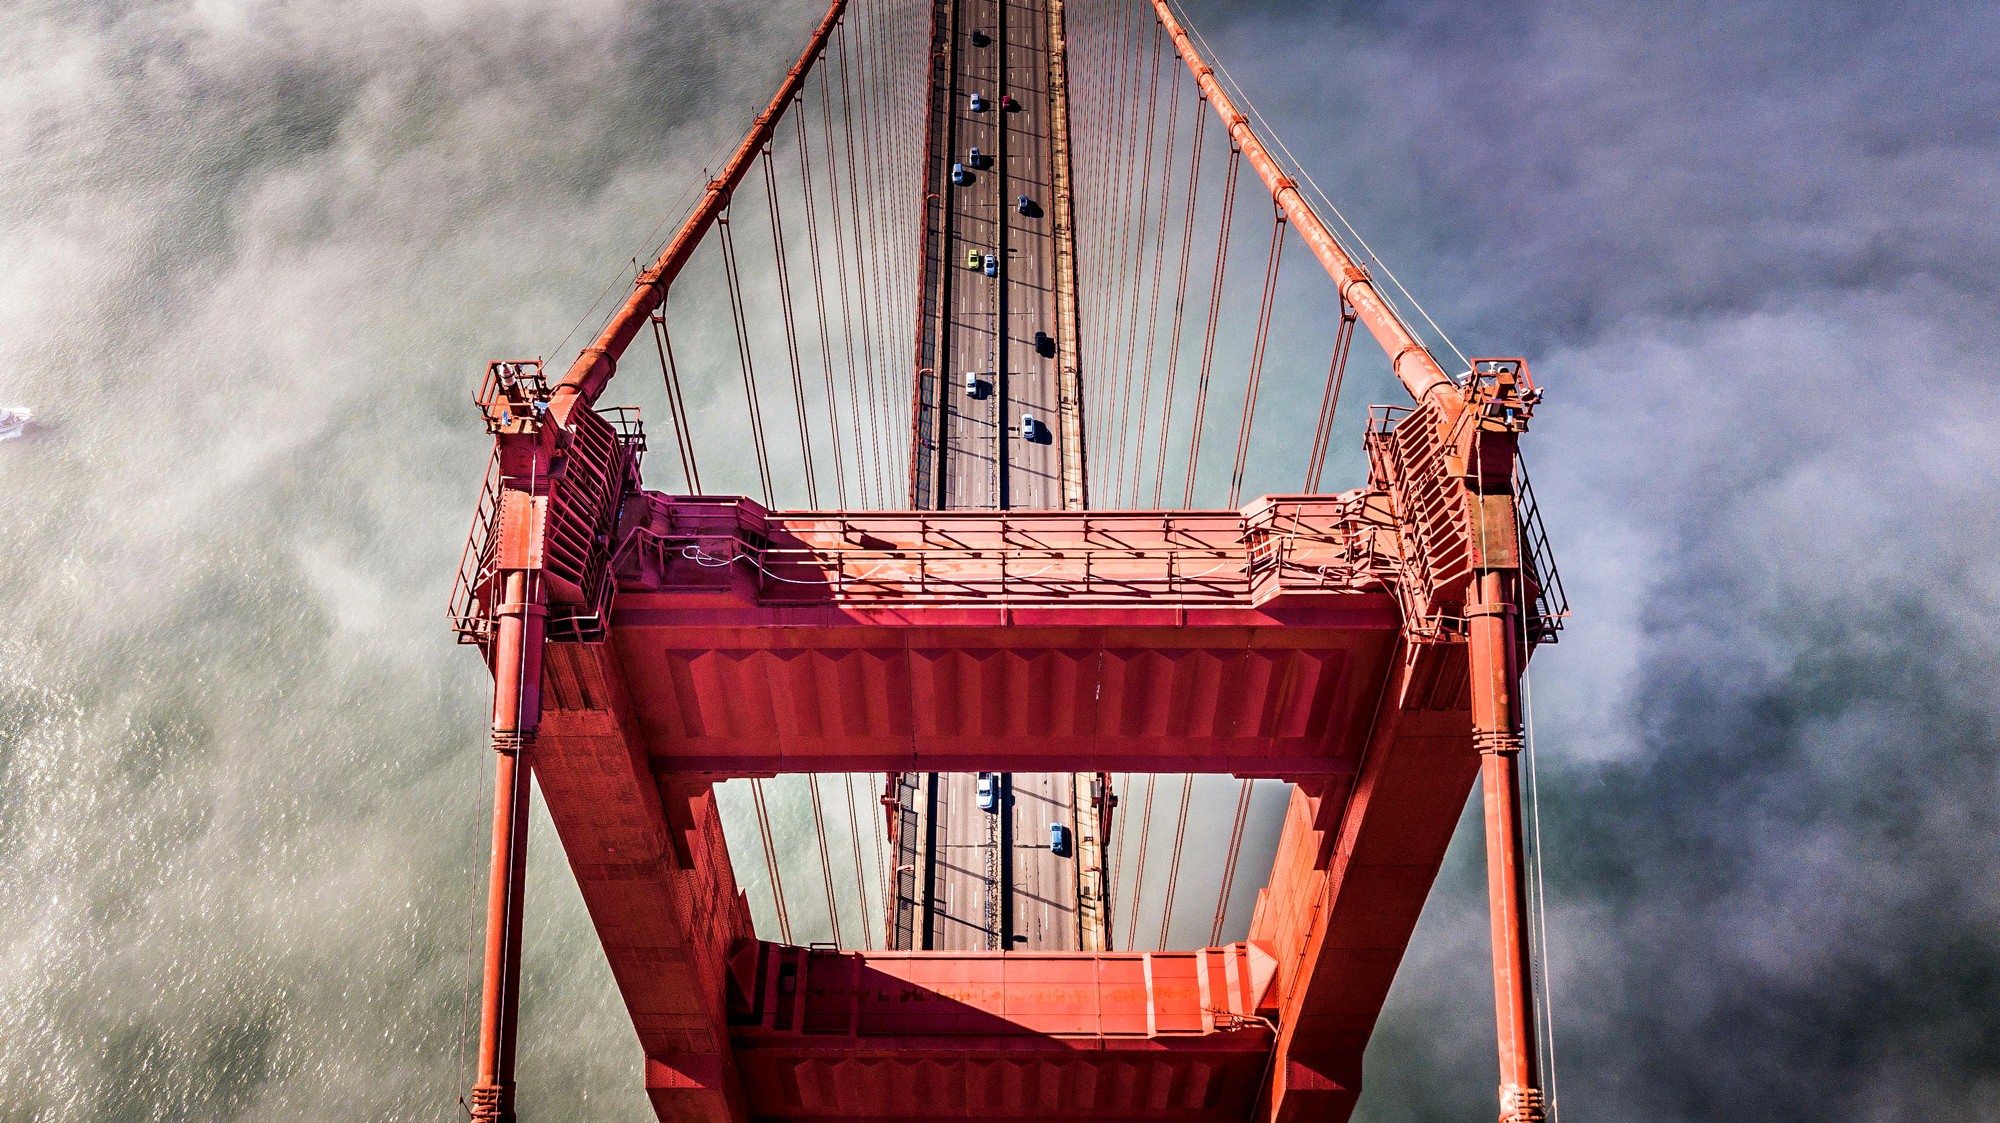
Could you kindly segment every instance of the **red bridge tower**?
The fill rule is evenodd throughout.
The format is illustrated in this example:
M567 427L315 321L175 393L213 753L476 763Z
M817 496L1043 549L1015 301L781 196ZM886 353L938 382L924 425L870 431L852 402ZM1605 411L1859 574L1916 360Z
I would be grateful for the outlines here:
M1414 404L1376 410L1367 433L1368 484L1342 495L1270 495L1233 510L1101 510L1086 505L1063 3L935 2L911 511L779 510L743 497L644 491L636 418L596 402L807 86L847 11L835 0L768 108L604 331L551 386L537 361L491 363L478 400L496 448L454 605L455 625L491 666L497 771L475 1119L511 1120L529 771L539 783L644 1051L646 1089L661 1120L1339 1120L1360 1095L1362 1054L1466 799L1477 780L1485 809L1503 1122L1543 1119L1520 814L1521 670L1534 646L1553 638L1564 608L1515 451L1539 396L1521 359L1478 359L1455 377L1418 341L1250 127L1164 0L1153 11L1218 121L1338 289L1336 314L1380 343ZM899 891L900 948L803 948L758 938L733 872L713 789L722 780L832 771L943 776L982 770L1077 780L1112 771L1222 773L1294 785L1275 861L1244 941L1189 951L1118 951L1087 919L1090 889L1076 894L1074 932L1019 951L924 942L937 898ZM951 190L964 83L988 81L1021 118L992 117L995 187L1025 167L1049 184L1050 225L984 226L980 208L1015 208L1012 189L962 198ZM1009 265L993 287L957 260L983 237ZM1009 52L987 78L969 50L983 38ZM1055 328L1030 342L1019 311ZM995 392L958 393L965 371ZM1049 438L1013 416L1036 408Z

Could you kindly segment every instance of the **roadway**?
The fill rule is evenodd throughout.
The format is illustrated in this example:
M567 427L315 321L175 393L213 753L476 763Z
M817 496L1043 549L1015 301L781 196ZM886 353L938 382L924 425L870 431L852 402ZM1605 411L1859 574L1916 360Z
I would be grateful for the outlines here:
M1048 112L1049 68L1047 10L1040 0L962 0L955 37L953 96L950 101L948 162L965 164L969 183L949 186L949 248L943 256L948 278L940 402L943 408L944 486L938 507L957 509L1053 509L1062 507L1061 454L1056 356L1055 249L1051 216L1054 146ZM965 374L979 377L980 396L966 394ZM1000 276L984 276L983 260L993 255ZM1022 433L1022 415L1032 413L1037 423L1032 432ZM974 29L991 36L989 46L974 45ZM985 110L970 109L973 93L983 95ZM1046 333L1052 345L1037 349L1036 332ZM982 268L969 267L967 253L978 253ZM971 149L981 152L983 166L972 166ZM1029 213L1021 214L1018 199L1028 196ZM1008 96L1017 108L1001 108Z
M939 323L923 365L932 369L939 459L925 506L948 509L1058 509L1064 506L1062 426L1058 413L1057 301L1053 187L1057 150L1050 108L1051 65L1048 0L954 0L950 7L944 112L932 117L930 181L944 203L941 246L931 253L924 305ZM993 811L978 809L973 774L925 773L901 785L902 821L922 827L899 852L912 867L893 927L918 947L942 950L1075 950L1081 947L1076 776L1066 773L1003 776L1004 803ZM1070 838L1064 854L1049 847L1050 823L1061 823ZM949 181L953 163L965 166L966 184ZM997 277L983 272L987 255L995 259ZM977 394L967 394L966 374L977 379ZM1037 422L1024 432L1024 413Z

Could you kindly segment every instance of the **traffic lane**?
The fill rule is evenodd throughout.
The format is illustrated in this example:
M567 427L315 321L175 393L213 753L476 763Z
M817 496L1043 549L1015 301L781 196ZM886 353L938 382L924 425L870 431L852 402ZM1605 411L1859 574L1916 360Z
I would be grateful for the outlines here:
M935 947L944 950L986 950L989 946L989 910L991 839L989 817L977 807L974 777L961 773L938 774L940 805L940 864L945 870L945 901L940 905Z
M1000 234L997 218L1001 187L997 168L974 167L969 152L975 146L989 159L997 149L996 106L975 112L969 107L973 92L997 101L998 59L994 46L974 47L971 37L975 28L992 35L998 6L990 1L964 5L958 68L960 95L953 109L961 142L952 158L965 164L969 183L952 189L950 219L952 264L960 270L952 302L945 377L957 383L952 397L962 404L946 424L956 423L952 446L961 451L976 448L984 451L955 457L947 469L947 493L941 506L960 508L991 508L998 505L997 481L1001 451L995 438L995 403L982 398L970 416L963 407L963 378L966 371L983 372L999 369L996 281L965 265L967 253L999 255Z
M1036 919L1038 930L1032 937L1042 946L1053 950L1074 950L1080 943L1074 850L1075 820L1072 794L1073 778L1069 773L1033 774L1026 807L1040 837L1023 835L1025 841L1040 843L1015 895L1016 907L1029 911ZM1050 823L1060 823L1068 834L1068 853L1059 856L1047 846Z
M1016 469L1011 497L1018 508L1053 508L1062 505L1059 394L1053 358L1043 355L1033 342L1038 331L1054 335L1055 306L1052 280L1054 257L1053 232L1040 214L1020 215L1016 204L1023 194L1036 203L1048 201L1047 184L1052 181L1053 150L1045 113L1048 65L1045 19L1024 14L1008 44L1008 85L1021 108L1006 115L1009 184L1007 194L1009 243L1018 250L1009 261L1009 311L1005 345L1011 371L1015 372ZM1033 434L1018 433L1019 415L1033 413L1038 423Z
M957 485L946 498L948 507L990 508L997 505L996 484L998 466L993 459L1001 453L996 438L1000 391L997 381L997 302L996 281L967 268L954 301L946 372L948 400L955 404L951 412L953 448L959 453L947 472ZM968 372L979 374L983 387L982 397L975 399L964 396L964 376Z
M1080 944L1074 851L1075 819L1072 794L1073 777L1066 773L1022 773L1012 776L1009 812L1013 820L1013 880L1010 897L1013 924L1010 939L1012 946L1043 950L1076 950ZM1057 855L1048 846L1051 822L1062 824L1069 833L1068 854Z
M955 508L991 508L997 505L999 390L994 372L997 368L996 305L995 281L968 269L959 284L950 328L943 388L947 404L947 439L952 451L944 506ZM977 399L965 395L963 378L968 371L979 375L983 391Z

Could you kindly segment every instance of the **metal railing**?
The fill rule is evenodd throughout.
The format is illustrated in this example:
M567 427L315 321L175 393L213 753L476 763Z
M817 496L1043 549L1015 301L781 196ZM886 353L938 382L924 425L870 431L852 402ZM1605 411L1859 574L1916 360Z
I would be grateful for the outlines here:
M1423 640L1454 640L1465 635L1464 599L1474 563L1466 492L1451 474L1443 456L1451 438L1440 432L1436 409L1428 405L1418 407L1372 406L1366 440L1371 462L1370 488L1390 496L1402 542L1395 584L1410 632ZM1524 463L1516 454L1513 477L1526 611L1527 638L1534 644L1555 642L1570 609Z
M497 445L490 456L481 491L449 601L448 616L460 644L484 644L492 638L493 621L485 597L492 564L493 534L497 518L499 490L499 455Z
M1274 501L1253 518L1237 512L1142 512L1008 515L984 512L920 512L861 515L776 515L754 524L731 504L694 504L657 497L653 517L634 534L635 563L620 570L651 591L712 590L739 585L765 603L895 603L901 605L1031 604L1068 605L1151 603L1164 606L1242 604L1279 591L1380 587L1384 561L1373 534L1359 532L1359 505L1321 498Z
M624 498L638 488L640 463L647 446L644 429L636 406L579 411L571 417L563 453L564 468L548 482L550 492L542 538L544 569L552 585L548 635L555 640L591 639L600 634L616 587L609 570ZM493 637L492 584L502 485L498 444L491 455L446 612L460 644L484 644ZM511 376L543 396L547 389L538 363ZM494 389L494 367L490 367L483 395Z
M1533 609L1527 617L1528 640L1534 644L1556 642L1570 608L1524 462L1517 456L1514 485L1520 522L1523 579Z

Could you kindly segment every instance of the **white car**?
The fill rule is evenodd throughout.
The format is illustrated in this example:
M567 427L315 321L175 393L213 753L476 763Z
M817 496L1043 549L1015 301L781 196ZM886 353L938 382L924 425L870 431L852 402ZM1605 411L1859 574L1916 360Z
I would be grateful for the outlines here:
M0 408L0 441L19 437L32 417L32 411L25 407L16 406Z

